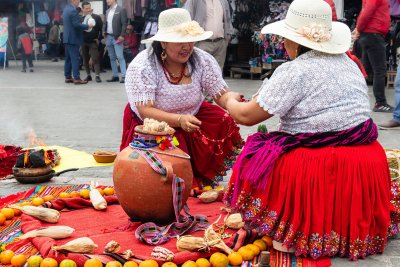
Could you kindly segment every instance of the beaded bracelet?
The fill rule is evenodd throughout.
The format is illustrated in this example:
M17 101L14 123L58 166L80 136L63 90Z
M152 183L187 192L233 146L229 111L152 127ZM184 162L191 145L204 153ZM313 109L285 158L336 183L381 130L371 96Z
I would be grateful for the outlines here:
M181 127L181 122L180 122L182 115L182 113L178 118L178 126Z

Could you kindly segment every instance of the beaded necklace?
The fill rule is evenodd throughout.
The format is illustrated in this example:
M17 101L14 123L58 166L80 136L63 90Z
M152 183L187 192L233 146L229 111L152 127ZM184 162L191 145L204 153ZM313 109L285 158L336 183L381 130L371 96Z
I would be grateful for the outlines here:
M172 73L168 70L164 62L163 61L162 66L164 74L167 79L169 83L176 85L180 83L185 75L185 77L190 77L190 71L187 75L185 72L187 66L187 62L182 65L182 68L179 76L178 77Z

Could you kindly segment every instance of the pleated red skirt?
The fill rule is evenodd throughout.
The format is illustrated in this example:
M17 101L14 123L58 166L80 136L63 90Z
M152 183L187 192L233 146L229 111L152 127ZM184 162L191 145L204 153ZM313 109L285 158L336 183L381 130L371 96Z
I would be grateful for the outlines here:
M244 142L240 135L239 128L234 121L224 110L217 106L204 101L201 106L196 116L202 123L199 131L190 133L183 131L179 128L176 128L175 136L179 142L178 147L190 155L191 159L191 164L194 176L193 187L201 187L207 185L217 185L219 181L222 181L223 177L230 168ZM124 112L122 140L120 150L128 146L135 136L134 128L144 122L132 111L128 103Z
M384 251L390 223L391 202L391 182L385 152L377 141L371 144L366 145L316 148L297 148L285 154L278 160L270 177L265 191L252 187L245 181L240 189L240 195L236 203L231 203L232 207L243 214L247 227L258 229L260 233L269 235L275 240L295 249L297 255L310 256L315 259L324 256L333 256L338 255L355 259L361 258ZM226 199L229 204L237 176L234 165Z

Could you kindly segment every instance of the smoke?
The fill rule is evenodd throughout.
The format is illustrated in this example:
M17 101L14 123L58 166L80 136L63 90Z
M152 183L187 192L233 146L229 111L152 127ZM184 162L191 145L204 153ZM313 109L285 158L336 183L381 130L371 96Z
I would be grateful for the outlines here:
M29 114L29 112L21 112L21 107L15 106L11 103L7 103L5 108L4 106L0 108L0 143L8 144L12 144L22 146L29 144L28 138L28 134L32 131L33 127L31 125L28 118L27 118L22 114Z

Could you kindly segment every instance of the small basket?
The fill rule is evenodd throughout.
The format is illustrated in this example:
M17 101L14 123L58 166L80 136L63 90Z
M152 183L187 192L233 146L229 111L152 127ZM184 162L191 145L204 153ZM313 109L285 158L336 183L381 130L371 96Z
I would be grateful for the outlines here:
M394 149L385 149L385 151L389 167L391 177L392 181L400 181L400 150Z

